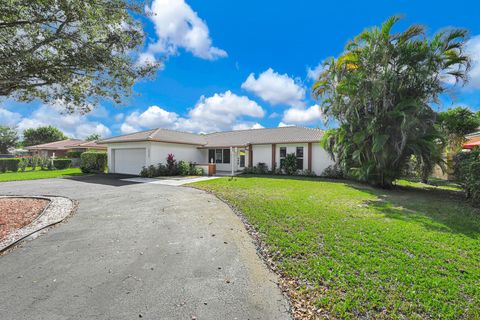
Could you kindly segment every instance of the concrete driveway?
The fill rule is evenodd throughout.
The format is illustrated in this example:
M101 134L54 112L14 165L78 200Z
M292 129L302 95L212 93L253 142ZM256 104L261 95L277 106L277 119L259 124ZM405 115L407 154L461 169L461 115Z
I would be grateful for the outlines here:
M6 319L209 319L289 319L288 305L275 283L277 278L268 271L256 254L254 246L242 223L226 205L211 195L191 188L127 182L114 177L89 176L70 179L53 179L0 183L0 194L29 195L59 195L79 200L78 212L68 220L35 239L27 242L0 257L0 319Z

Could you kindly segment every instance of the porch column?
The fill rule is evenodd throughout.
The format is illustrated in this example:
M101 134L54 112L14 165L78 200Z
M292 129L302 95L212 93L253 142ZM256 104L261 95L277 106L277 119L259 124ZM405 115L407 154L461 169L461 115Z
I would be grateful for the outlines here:
M275 171L276 167L276 144L272 144L272 156L271 167L272 171Z
M310 143L312 142L308 143L308 170L311 171L312 169L312 143Z
M253 166L253 151L252 146L250 143L248 146L248 167L252 168Z

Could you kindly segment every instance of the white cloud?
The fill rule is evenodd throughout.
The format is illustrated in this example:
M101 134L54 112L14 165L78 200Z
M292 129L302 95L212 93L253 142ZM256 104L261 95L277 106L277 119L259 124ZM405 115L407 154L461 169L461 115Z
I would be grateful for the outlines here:
M285 111L282 121L286 123L301 124L306 125L315 123L324 120L325 118L319 106L318 105L314 105L305 109L291 108Z
M209 132L229 130L244 123L253 127L257 127L261 125L253 123L244 120L244 118L261 118L265 115L265 111L256 102L251 100L244 96L238 96L229 91L222 93L217 93L209 97L202 96L197 103L188 113L187 117L179 117L176 113L168 111L157 106L150 107L142 113L138 112L134 112L127 116L125 121L121 128L122 133L130 133L145 129L149 129L159 127L192 132Z
M139 129L132 126L126 123L123 123L120 128L122 134L127 134L134 133L140 131Z
M282 122L281 121L278 125L278 127L287 127L294 126L293 124L289 124Z
M148 109L141 113L137 111L133 112L126 117L124 124L122 124L121 129L122 133L130 133L142 130L143 129L147 129L159 127L169 128L177 121L178 117L177 113L167 111L158 106L150 106Z
M16 126L16 124L20 121L22 117L20 113L12 112L4 108L0 108L0 125L2 125L12 127Z
M324 69L323 62L321 62L315 67L313 69L309 67L307 69L307 78L311 80L316 81L321 73L322 73Z
M239 123L233 126L232 130L241 130L256 129L260 129L265 127L261 125L261 124L257 122L258 123L253 123L247 122L249 123Z
M290 77L286 74L281 75L270 68L269 69L260 74L256 80L254 73L251 73L241 87L253 93L273 105L283 104L295 107L300 107L304 105L305 89L302 85Z
M480 89L480 35L471 38L466 44L466 52L470 55L471 61L471 69L469 74L470 80L467 86L474 89Z
M81 115L77 113L69 114L61 114L62 104L58 102L56 104L52 105L43 104L28 117L25 117L19 120L16 125L19 131L22 131L29 128L36 128L42 126L52 125L58 128L71 138L77 138L82 139L93 133L98 133L103 137L107 137L111 135L110 129L100 122L90 120L87 115Z
M115 122L119 122L123 120L125 116L124 113L119 113L115 115L114 118Z
M156 42L149 45L147 51L139 56L139 63L142 63L155 61L155 54L171 55L176 54L179 48L184 49L195 56L203 59L212 60L219 58L226 57L227 53L222 49L212 46L212 41L209 34L209 30L207 25L189 5L183 0L153 0L151 6L146 8L150 14L150 18L154 24L157 38Z

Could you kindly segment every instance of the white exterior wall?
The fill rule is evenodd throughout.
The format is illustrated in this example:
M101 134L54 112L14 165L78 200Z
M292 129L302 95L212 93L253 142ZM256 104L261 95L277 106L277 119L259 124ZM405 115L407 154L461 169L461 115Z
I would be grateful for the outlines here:
M312 171L314 171L316 175L321 175L325 169L329 166L334 164L334 162L331 158L327 151L324 150L320 145L320 143L312 143Z
M166 164L166 158L170 152L172 153L177 161L185 160L189 162L204 163L204 158L203 151L198 149L195 145L178 144L158 142L131 142L127 143L116 143L107 145L109 173L115 173L114 168L115 157L114 152L115 149L145 148L146 154L146 166L153 165L160 163Z
M253 157L252 165L257 167L258 163L265 163L268 167L270 171L272 168L272 145L270 144L266 144L264 145L252 145L253 155L252 159Z
M280 148L282 147L286 147L287 149L287 154L293 153L296 154L296 148L299 147L303 147L304 156L303 157L303 170L307 170L308 168L308 144L306 143L297 143L295 144L277 144L276 147L276 167L279 168L280 166Z
M199 163L205 163L202 151L198 149L196 145L179 144L171 143L155 142L151 142L151 150L150 159L146 161L149 165L151 164L156 165L160 163L166 164L166 159L168 154L172 153L177 162L183 160L190 162Z

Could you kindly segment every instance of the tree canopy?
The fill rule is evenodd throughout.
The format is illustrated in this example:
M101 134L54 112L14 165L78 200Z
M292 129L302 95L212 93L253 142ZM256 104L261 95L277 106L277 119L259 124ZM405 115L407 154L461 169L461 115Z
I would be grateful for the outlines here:
M18 140L18 136L16 130L6 126L0 126L0 154L4 154L8 153L8 149L13 147L17 144Z
M460 150L467 134L474 132L480 127L480 116L469 109L465 107L457 107L441 112L439 112L437 116L437 122L447 137L450 149L455 152Z
M331 58L325 62L323 72L312 88L314 95L318 98L325 115L336 120L340 128L325 136L323 143L335 156L337 161L347 175L379 186L388 187L397 179L412 155L426 165L441 163L442 136L435 124L436 115L429 104L438 101L438 96L447 90L444 80L445 76L453 77L457 82L466 80L469 67L469 58L463 51L466 34L465 30L454 29L441 31L428 40L423 26L413 25L402 32L391 31L400 18L395 16L385 21L381 27L373 27L362 32L346 45L346 49L337 59Z
M15 98L20 101L29 101L38 98L45 102L62 101L67 111L79 110L87 113L100 98L108 98L119 104L124 96L130 94L134 81L138 78L153 75L158 67L157 63L137 64L133 53L143 44L144 36L140 23L131 15L141 13L143 7L141 2L125 0L84 0L80 1L58 0L11 0L3 1L0 13L0 96Z
M101 135L97 133L93 133L91 134L84 139L87 141L94 141L99 140L101 139Z
M24 130L23 134L24 138L23 145L25 146L29 146L59 141L67 139L63 132L57 128L52 126L42 126L44 127L32 128Z

